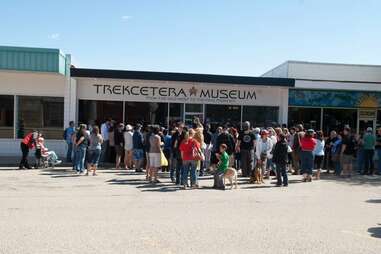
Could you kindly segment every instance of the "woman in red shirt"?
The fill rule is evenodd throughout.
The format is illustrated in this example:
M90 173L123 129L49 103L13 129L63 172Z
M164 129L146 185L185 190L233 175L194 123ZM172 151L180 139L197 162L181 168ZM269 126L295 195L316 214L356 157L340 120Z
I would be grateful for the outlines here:
M182 178L181 184L183 185L184 189L186 189L188 185L188 175L190 172L191 183L191 187L194 188L198 188L198 181L196 169L197 161L195 157L194 159L194 150L196 149L200 149L200 144L193 137L195 133L196 132L192 129L191 129L185 134L184 139L181 143L179 149L180 150L183 163L182 175L181 180Z
M314 130L310 129L308 129L304 136L300 139L301 154L301 169L303 176L303 182L311 182L312 180L312 172L314 165L314 160L313 151L316 145L316 141L313 137L314 133Z

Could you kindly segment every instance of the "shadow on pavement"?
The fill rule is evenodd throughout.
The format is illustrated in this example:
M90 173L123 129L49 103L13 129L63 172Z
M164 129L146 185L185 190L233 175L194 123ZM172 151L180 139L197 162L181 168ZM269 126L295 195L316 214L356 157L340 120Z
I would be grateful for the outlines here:
M377 203L381 204L381 199L370 199L365 201L368 203Z
M346 178L338 177L334 175L329 175L325 174L321 176L321 180L323 181L334 182L341 184L346 184L356 186L362 185L381 186L381 176L377 176L357 175L353 176L350 178Z
M371 227L373 228L369 228L368 231L370 233L371 237L380 238L381 238L381 227ZM377 224L380 225L381 225L381 224Z

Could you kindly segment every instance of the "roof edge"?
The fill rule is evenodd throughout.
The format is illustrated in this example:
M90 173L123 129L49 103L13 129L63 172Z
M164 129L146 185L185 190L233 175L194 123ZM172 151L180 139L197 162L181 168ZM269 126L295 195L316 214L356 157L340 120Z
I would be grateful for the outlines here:
M295 87L295 79L285 78L261 77L241 76L227 75L207 74L185 73L167 72L145 71L118 70L102 69L73 68L72 68L71 69L71 76L74 77L100 78L121 79L131 79L154 80L169 81L192 82L217 83L234 84L256 85L269 86L291 87Z

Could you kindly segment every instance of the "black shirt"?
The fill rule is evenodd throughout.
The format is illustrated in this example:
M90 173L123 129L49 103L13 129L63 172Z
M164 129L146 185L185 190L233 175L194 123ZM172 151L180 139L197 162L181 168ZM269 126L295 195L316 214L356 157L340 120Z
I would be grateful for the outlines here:
M208 145L211 143L212 135L213 134L209 131L205 130L203 131L204 139L204 143Z
M218 135L216 143L216 147L213 148L215 149L213 150L218 151L219 148L221 144L225 144L227 145L227 149L226 151L230 156L234 151L234 140L232 135L228 133L224 132L222 132L222 133Z
M356 142L353 136L343 136L342 143L342 145L346 145L346 147L343 153L343 154L348 155L355 155L355 150Z
M240 140L240 149L245 150L252 150L254 145L253 144L256 138L254 133L250 131L249 133L245 133L243 130L239 135L238 140Z

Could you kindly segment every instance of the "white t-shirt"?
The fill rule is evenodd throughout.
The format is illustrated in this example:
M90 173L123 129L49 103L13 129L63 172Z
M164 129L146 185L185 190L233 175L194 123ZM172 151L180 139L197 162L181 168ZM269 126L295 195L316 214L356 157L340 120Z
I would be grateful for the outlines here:
M124 148L126 150L132 150L133 148L133 133L131 131L128 131L124 132L124 139L125 143Z

